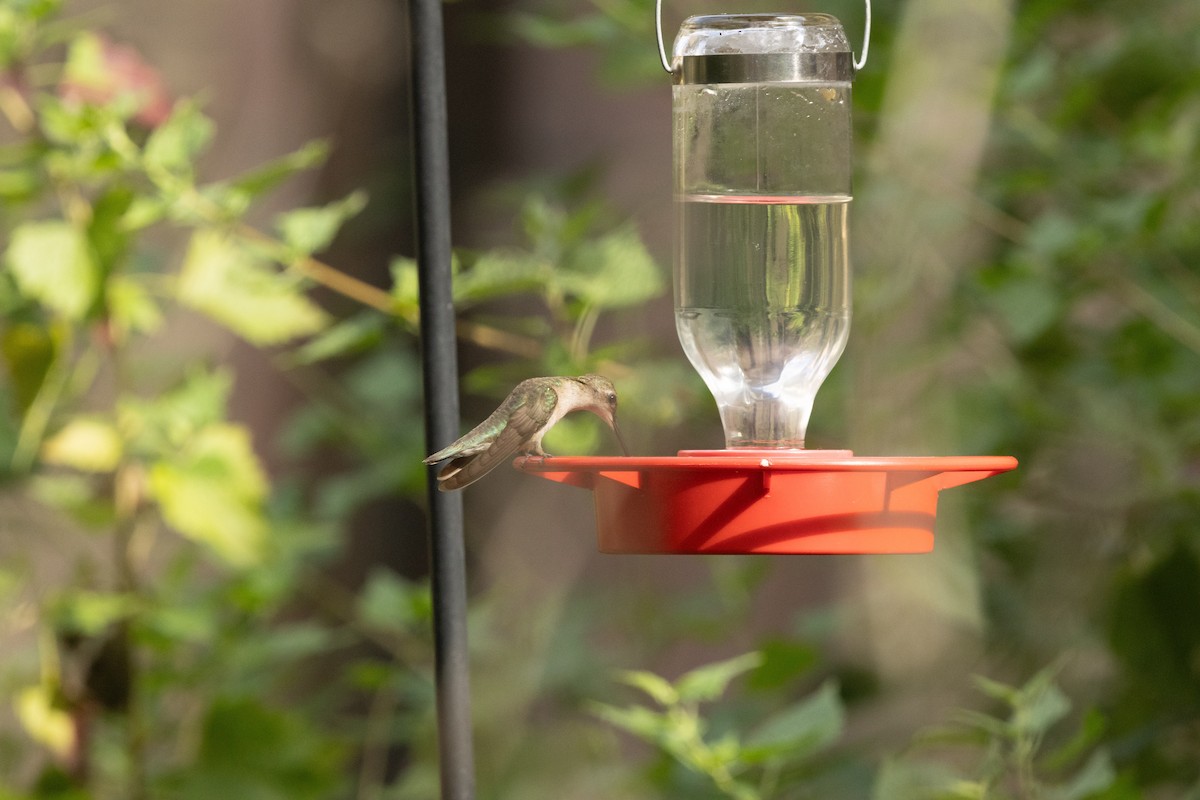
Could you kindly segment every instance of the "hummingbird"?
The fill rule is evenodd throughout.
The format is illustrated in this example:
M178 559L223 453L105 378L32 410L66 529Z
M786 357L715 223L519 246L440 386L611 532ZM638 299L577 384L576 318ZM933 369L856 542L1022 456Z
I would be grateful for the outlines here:
M439 491L451 491L465 487L517 453L541 457L547 456L542 447L542 438L563 416L575 411L591 411L611 427L626 455L628 451L615 420L617 397L613 383L603 376L589 374L577 377L558 376L530 378L518 384L499 407L485 420L454 443L424 459L428 465L449 461L437 477Z

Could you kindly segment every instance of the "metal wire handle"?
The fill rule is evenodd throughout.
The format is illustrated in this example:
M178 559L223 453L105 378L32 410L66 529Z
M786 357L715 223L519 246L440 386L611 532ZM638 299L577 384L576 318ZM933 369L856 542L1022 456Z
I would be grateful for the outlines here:
M662 25L662 0L655 0L655 18L657 45L661 63L665 71L669 74L673 73L664 44ZM872 17L871 0L865 0L865 22L863 43L860 56L854 60L854 68L856 72L861 70L866 64L869 48Z

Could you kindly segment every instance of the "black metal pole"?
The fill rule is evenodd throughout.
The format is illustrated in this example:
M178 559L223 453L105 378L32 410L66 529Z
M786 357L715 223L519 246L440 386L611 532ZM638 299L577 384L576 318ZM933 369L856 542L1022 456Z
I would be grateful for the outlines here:
M442 12L440 0L409 0L411 24L417 237L426 441L430 453L458 438L459 412L454 308L452 299L449 168ZM440 770L442 800L472 800L475 792L466 620L467 606L462 502L460 494L438 492L431 470L429 485L429 530Z

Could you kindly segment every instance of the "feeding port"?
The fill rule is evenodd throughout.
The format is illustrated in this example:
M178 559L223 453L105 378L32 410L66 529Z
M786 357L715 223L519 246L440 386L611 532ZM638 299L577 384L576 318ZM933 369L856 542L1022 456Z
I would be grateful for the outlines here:
M683 451L678 457L652 458L555 457L517 459L516 467L544 478L594 491L599 550L611 553L710 554L830 554L923 553L933 550L938 492L1014 469L1018 463L1012 457L855 457L848 451Z

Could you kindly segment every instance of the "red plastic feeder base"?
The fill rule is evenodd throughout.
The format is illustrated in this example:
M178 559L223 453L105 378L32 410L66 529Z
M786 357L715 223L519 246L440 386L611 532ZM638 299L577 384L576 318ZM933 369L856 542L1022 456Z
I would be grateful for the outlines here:
M714 554L846 554L923 553L933 550L938 492L1014 469L1018 462L1013 457L854 457L850 451L681 451L678 457L522 457L515 460L514 467L550 480L593 490L600 551L608 553Z

